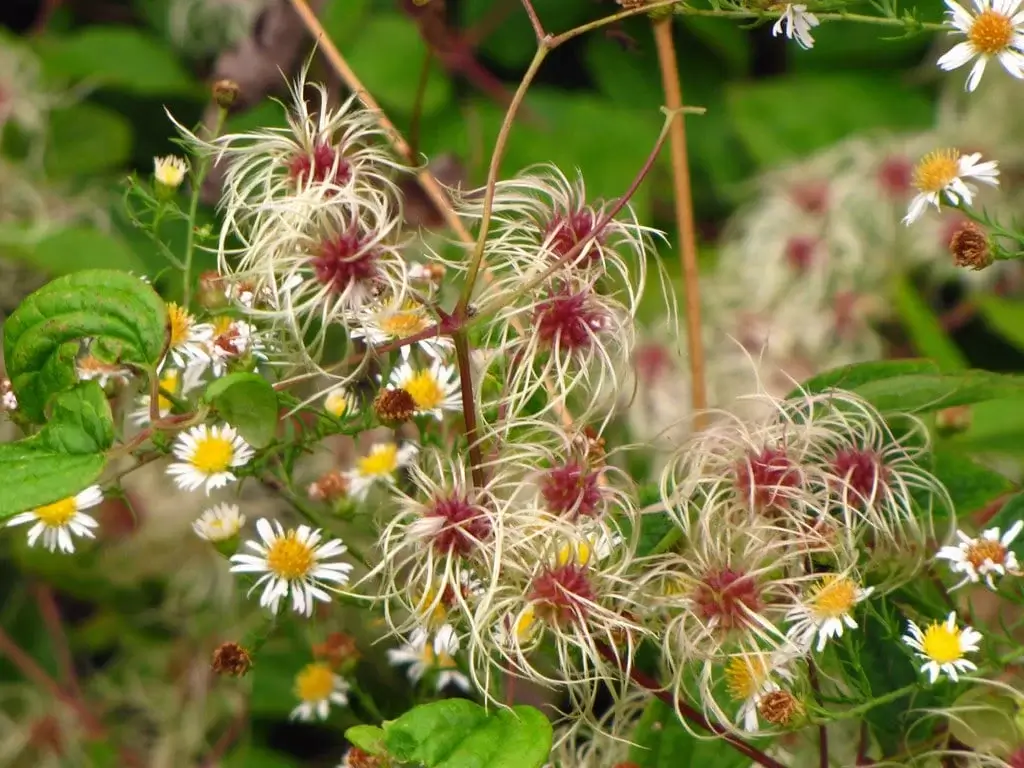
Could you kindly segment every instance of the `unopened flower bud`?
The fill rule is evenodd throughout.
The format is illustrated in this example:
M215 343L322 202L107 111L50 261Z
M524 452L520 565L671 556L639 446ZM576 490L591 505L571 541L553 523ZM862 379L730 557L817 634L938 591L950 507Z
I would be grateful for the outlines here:
M234 105L239 95L240 87L238 83L229 79L222 79L215 82L212 87L212 96L215 103L220 107L224 109L228 109Z
M231 642L227 642L220 645L214 652L211 665L214 672L219 675L242 677L248 672L252 665L252 660L248 651L239 644Z
M803 707L797 698L787 691L779 690L765 694L758 705L758 712L765 720L773 725L782 726L789 726L803 711Z
M307 494L311 500L321 502L334 502L347 496L350 484L348 478L338 470L330 470L307 487Z
M945 436L958 434L969 429L972 423L972 408L967 405L948 407L936 412L936 427L939 433Z
M342 672L351 667L358 661L361 655L357 648L355 639L349 635L339 632L332 632L323 643L313 645L312 650L314 658L328 662L335 669Z
M991 246L987 236L982 228L973 222L967 220L952 236L949 243L949 249L953 256L955 265L959 267L968 268L976 271L988 267L993 261Z
M218 310L228 306L229 301L223 277L217 271L209 270L199 275L197 299L199 304L203 307L210 310Z
M397 426L409 420L417 410L416 401L408 391L400 389L383 389L374 400L373 407L375 413L382 424L391 427Z

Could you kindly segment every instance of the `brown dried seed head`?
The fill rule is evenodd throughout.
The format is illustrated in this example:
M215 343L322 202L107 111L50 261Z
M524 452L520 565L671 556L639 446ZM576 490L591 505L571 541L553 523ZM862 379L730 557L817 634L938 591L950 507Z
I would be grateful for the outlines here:
M214 102L223 109L229 109L236 102L240 92L240 87L238 83L229 79L222 79L215 82L212 87L212 94Z
M953 235L949 243L949 249L953 256L955 265L959 267L981 270L991 265L993 258L990 243L986 234L983 229L973 222L967 220Z
M373 407L375 413L382 424L389 426L397 425L409 420L416 411L416 401L408 391L400 389L386 389L381 391L374 400Z
M360 656L354 637L341 632L332 632L323 643L313 645L312 650L314 657L326 661L336 669L347 663L358 660Z
M803 707L797 698L787 691L780 690L768 693L763 697L758 705L759 714L768 722L774 725L783 726L791 724L795 718L802 713Z
M338 470L330 470L310 485L307 492L310 499L314 501L321 501L332 502L347 496L349 489L349 481L345 474Z
M344 768L384 768L392 763L387 755L377 756L363 750L355 746L351 746L345 756L343 764Z
M231 642L227 642L220 645L214 652L212 662L212 669L216 674L237 677L245 675L252 666L252 660L248 651L239 644Z

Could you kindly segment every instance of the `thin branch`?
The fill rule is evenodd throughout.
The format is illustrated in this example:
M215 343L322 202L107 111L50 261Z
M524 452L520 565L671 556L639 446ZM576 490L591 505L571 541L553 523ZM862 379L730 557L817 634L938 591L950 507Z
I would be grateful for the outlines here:
M692 196L687 153L685 127L685 115L680 112L670 126L670 143L675 211L682 269L686 319L686 330L691 378L691 397L695 430L701 429L706 416L707 400L698 267ZM672 33L672 18L668 17L654 22L653 26L667 108L672 111L682 109L682 94L676 53Z
M41 616L50 636L64 682L74 697L78 699L82 699L82 692L74 666L73 658L61 615L52 590L49 586L42 584L35 584L32 590L38 605Z
M213 746L198 768L216 768L230 749L239 739L244 731L247 722L248 710L248 705L244 703L225 731Z
M819 768L829 768L829 754L827 724L823 722L818 725ZM820 683L816 666L813 660L808 659L808 672L809 680L816 703L820 706L822 706Z
M531 0L522 0L522 3L529 18L537 39L538 44L542 44L547 35L539 18L532 4Z

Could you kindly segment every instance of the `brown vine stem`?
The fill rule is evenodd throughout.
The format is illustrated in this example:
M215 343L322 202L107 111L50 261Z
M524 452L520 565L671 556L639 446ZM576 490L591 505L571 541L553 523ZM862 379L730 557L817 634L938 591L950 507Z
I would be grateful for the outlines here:
M468 444L472 477L474 485L478 490L484 489L483 463L477 425L477 416L473 385L469 343L465 330L461 329L452 335L456 351L466 437Z
M703 348L699 280L692 196L687 153L684 114L677 114L670 127L670 145L675 211L682 268L686 319L686 329L691 378L691 396L695 431L704 426L707 399L704 352ZM653 22L654 33L667 109L674 112L682 109L682 93L675 47L672 32L672 17L667 17Z
M542 44L546 35L544 28L532 4L531 0L522 0L522 3L529 18L535 34L538 44Z
M786 768L783 764L775 760L733 734L722 726L708 719L705 715L689 704L676 698L655 680L630 664L628 671L630 679L636 685L648 691L661 700L690 723L704 730L719 736L734 749L764 768ZM615 652L606 644L599 642L597 646L598 650L605 658L623 668L622 661Z
M64 625L53 591L50 587L44 584L35 584L32 590L36 600L44 623L50 636L65 684L75 698L81 699L82 695L81 689L75 669L74 662Z
M818 725L819 768L829 768L829 753L827 724L823 722ZM819 678L816 666L813 661L808 659L808 669L809 679L815 700L818 705L822 706L821 692Z

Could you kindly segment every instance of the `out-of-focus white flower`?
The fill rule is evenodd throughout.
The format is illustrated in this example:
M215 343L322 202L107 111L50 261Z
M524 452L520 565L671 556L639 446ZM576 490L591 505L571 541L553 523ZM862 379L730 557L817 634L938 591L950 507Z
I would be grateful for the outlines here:
M821 652L830 638L843 636L844 626L854 629L858 626L852 616L853 608L873 593L873 588L864 588L850 577L837 574L828 574L819 580L786 615L786 620L793 623L788 633L800 648L810 648L817 635L817 651Z
M30 134L40 134L45 130L49 111L59 102L54 95L48 92L43 83L40 62L30 49L6 38L0 49L0 134L8 121Z
M943 546L935 557L950 561L951 571L964 575L961 581L952 588L955 589L967 583L976 583L983 578L988 587L993 590L997 588L993 577L1021 573L1015 552L1008 548L1024 528L1024 521L1017 520L1001 537L999 527L987 529L977 538L971 538L958 529L957 533L960 543L954 546Z
M995 161L980 162L981 154L977 152L963 157L956 149L941 149L926 155L914 168L913 185L919 191L910 202L907 215L903 220L905 224L911 224L923 214L929 204L939 210L943 196L953 205L971 205L977 189L965 180L973 179L991 186L998 186L999 172Z
M334 673L328 664L321 662L307 664L296 676L294 686L294 693L301 703L292 710L288 718L304 721L324 720L328 718L331 705L348 706L348 693L350 686L342 677Z
M251 32L260 13L270 5L271 0L172 0L169 6L168 25L170 38L180 50L196 56L209 55L233 46Z
M202 383L202 377L206 366L202 362L190 366L183 371L173 367L165 367L161 373L158 386L169 394L181 397L186 397ZM133 423L140 426L150 423L150 405L151 399L149 394L144 394L138 398L136 407L130 414ZM161 393L158 397L158 415L165 418L171 411L174 403Z
M407 362L393 369L389 382L389 388L402 389L409 393L415 402L417 414L431 415L441 420L444 411L460 412L461 408L460 386L454 366L442 364L439 360L435 360L429 368L415 369Z
M427 631L421 628L415 629L408 642L397 649L388 649L388 660L394 666L410 665L407 673L411 682L418 683L428 671L437 670L436 688L439 692L448 686L452 685L467 693L471 691L471 685L467 676L459 670L453 657L458 652L460 645L458 637L451 625L445 624L437 630L431 642Z
M154 158L154 179L159 186L172 190L176 189L182 184L188 171L188 164L183 158L173 155Z
M380 345L410 337L427 329L434 325L434 321L424 306L414 299L408 298L401 302L391 299L380 305L367 306L357 322L362 324L354 326L351 332L352 338L364 338L369 345ZM445 350L450 350L453 346L451 339L437 335L420 340L415 345L431 357L440 359ZM408 360L414 344L407 344L400 348L403 359ZM414 279L410 271L409 278Z
M29 511L14 515L6 524L8 527L30 523L34 523L28 532L28 544L33 547L41 535L43 544L49 551L54 552L58 549L65 553L74 553L72 534L82 537L95 538L92 529L98 526L97 520L81 511L98 505L104 499L99 485L92 485L74 496Z
M0 407L4 411L13 411L17 409L18 405L17 397L13 391L10 380L3 377L0 381Z
M167 307L170 337L167 355L161 365L161 370L170 359L181 369L193 364L209 362L206 347L213 336L213 327L209 324L196 322L195 317L184 308L173 302L168 302Z
M343 387L335 387L328 391L324 399L324 408L329 414L338 419L356 412L357 408L357 403L354 397Z
M237 536L246 519L236 504L221 503L210 508L203 512L199 519L193 522L193 529L197 536L213 543L229 540Z
M366 455L356 460L355 466L349 473L351 496L358 499L364 498L374 484L380 482L390 485L394 483L398 471L409 464L419 451L416 445L410 443L400 446L396 443L375 443Z
M175 442L173 452L178 461L168 466L168 474L174 477L177 485L184 490L193 491L205 485L207 494L212 490L222 487L237 480L231 469L243 466L254 456L252 449L232 426L225 424L216 426L199 425L179 435Z
M925 662L920 671L929 673L930 682L934 683L943 672L954 681L958 681L958 673L973 671L978 667L964 656L968 653L976 652L982 635L971 627L958 628L955 612L950 612L945 622L934 622L923 631L914 621L908 621L908 630L903 638L904 642L916 651L919 658Z
M286 531L279 522L260 518L255 525L262 542L249 540L244 545L256 554L239 553L231 557L233 573L262 573L252 589L264 586L259 603L277 614L282 599L290 595L294 611L311 617L316 599L328 603L331 596L322 588L323 581L345 585L348 581L352 564L341 562L325 562L346 553L347 549L340 539L333 539L321 545L322 532L303 525Z
M784 11L772 28L773 37L784 32L787 38L796 40L803 49L813 48L814 40L811 34L811 29L819 25L819 21L815 15L807 10L807 6L803 4L787 4Z
M952 26L968 39L959 43L939 59L937 63L941 69L949 71L963 66L973 59L977 59L966 81L966 91L975 91L990 59L995 58L1010 75L1018 79L1024 79L1024 12L1018 12L1022 0L974 0L975 12L970 12L954 0L945 0Z

